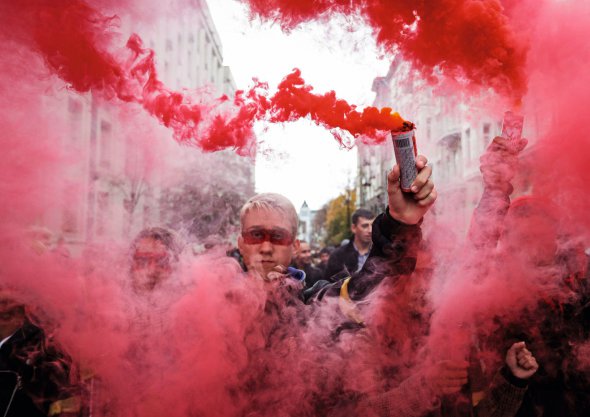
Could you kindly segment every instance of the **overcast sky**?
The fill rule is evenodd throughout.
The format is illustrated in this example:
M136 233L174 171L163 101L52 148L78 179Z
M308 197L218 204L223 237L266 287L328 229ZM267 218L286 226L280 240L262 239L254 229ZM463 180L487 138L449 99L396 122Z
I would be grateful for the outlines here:
M269 83L272 88L295 67L300 68L304 79L319 92L335 90L338 96L362 107L372 104L374 94L371 89L373 79L386 73L389 65L388 61L379 58L374 41L367 28L360 28L341 18L327 25L308 24L289 34L284 34L277 25L262 24L258 21L250 22L244 7L238 0L208 0L209 7L223 45L224 64L230 66L238 88L248 88L254 76ZM353 183L356 170L356 150L342 150L328 131L307 121L284 125L258 126L261 153L258 158L256 169L256 188L258 192L279 192L289 197L298 209L305 199L312 209L320 208L323 204L340 193L349 182Z

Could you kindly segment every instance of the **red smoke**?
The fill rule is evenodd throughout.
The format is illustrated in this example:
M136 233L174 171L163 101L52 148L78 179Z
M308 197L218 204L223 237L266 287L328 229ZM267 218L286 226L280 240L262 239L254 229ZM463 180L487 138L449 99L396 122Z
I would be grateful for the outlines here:
M129 294L125 245L111 245L110 250L89 250L84 259L89 266L73 261L63 266L56 254L37 254L17 232L38 221L56 205L62 204L63 186L73 175L62 168L69 161L54 152L64 130L58 119L41 117L43 110L36 99L50 89L51 79L37 85L38 74L19 74L18 70L37 68L36 58L26 50L20 56L29 66L1 62L2 111L3 119L0 200L7 202L0 209L2 284L10 284L26 292L25 301L42 307L59 325L56 334L79 363L94 370L113 415L245 415L313 415L317 394L336 394L326 406L326 415L346 403L348 391L367 393L394 388L407 376L419 375L421 359L466 354L472 327L487 336L498 329L493 317L518 318L521 308L535 305L546 290L560 290L558 280L541 282L539 271L524 268L504 253L471 254L458 237L435 236L461 251L435 267L435 286L415 275L378 290L367 324L378 332L378 342L343 331L337 343L331 336L342 320L333 299L315 309L300 305L286 287L268 289L240 274L235 265L213 257L186 260L188 266L177 271L182 290L161 292L146 300ZM379 137L379 130L398 126L401 119L387 109L358 111L332 93L315 94L296 71L287 76L273 95L262 82L233 98L234 107L227 109L217 102L202 104L197 96L168 90L156 77L153 52L143 48L139 37L132 37L124 51L114 47L117 38L111 30L117 19L103 17L81 1L24 1L0 5L1 51L25 44L43 57L46 65L76 91L87 91L139 105L175 132L176 139L212 150L230 146L249 153L252 123L257 120L281 122L307 117L324 126L345 129L358 136ZM556 122L545 136L533 169L534 193L554 200L562 210L563 219L588 234L588 183L587 156L590 151L584 111L588 106L590 80L584 65L590 58L586 41L588 7L574 7L573 3L562 3L546 9L538 23L531 73L536 72L530 99L548 106L538 113L541 120L556 113ZM458 33L448 28L466 16L466 11L490 11L499 26L493 39L510 40L497 2L458 3L446 1L447 14L439 4L416 4L421 20L415 35L408 33L401 47L408 56L423 60L427 71L435 62L451 73L455 70L477 82L501 87L506 79L513 91L519 91L519 54L506 53L506 68L480 58L479 51L453 50L449 39L436 39L437 34ZM414 19L410 2L382 3L325 2L318 9L323 12L360 10L373 17L380 6L394 17L387 24L398 28ZM314 2L291 2L289 23L314 18L318 10ZM137 322L152 312L164 327L137 328ZM435 308L429 344L425 342L425 326L431 308ZM436 46L427 55L424 28L433 28L429 38ZM421 304L427 286L435 296L431 307ZM443 245L433 243L431 250L438 260ZM507 49L507 42L498 42L498 57ZM416 354L421 346L434 347L420 356ZM492 346L493 354L503 355L500 346ZM579 355L587 354L587 345L581 345ZM490 33L486 21L481 34ZM2 57L15 57L13 50ZM400 408L409 401L402 397Z
M279 122L294 121L300 118L309 117L315 122L328 128L339 128L347 131L356 137L379 138L380 133L401 128L404 120L396 113L392 113L391 108L384 108L380 110L374 107L369 107L360 112L352 105L341 99L337 99L335 91L331 91L323 95L313 94L311 86L306 85L299 70L297 68L278 85L278 90L269 101L270 122Z
M586 286L588 258L584 253L589 241L590 233L588 184L590 180L590 171L586 168L590 147L587 131L588 120L586 110L590 104L590 79L585 65L590 58L590 49L587 42L590 5L585 1L552 2L522 2L521 20L514 22L526 28L532 39L526 70L530 80L527 94L524 100L525 133L530 145L520 154L515 176L529 180L525 190L513 181L516 188L508 215L498 222L496 215L490 216L495 223L486 225L502 231L500 243L480 252L472 249L469 242L450 257L443 258L443 244L436 244L435 252L440 262L431 294L436 307L432 321L431 344L438 351L445 349L452 352L467 347L461 341L461 327L472 327L482 334L504 335L510 332L509 324L531 338L530 348L547 372L562 372L571 380L588 377L587 341L581 343L575 329L586 322L579 316L567 316L562 309L577 308L587 302L587 292L575 286ZM530 213L519 218L514 213L523 200L535 202L543 211L542 215ZM557 352L562 346L580 344L575 352L579 374L573 373L569 355ZM536 266L530 264L542 248L555 256L553 262ZM459 238L451 238L437 227L430 237L461 243ZM584 415L587 409L577 403L579 414L571 412L567 415ZM514 204L518 192L533 198L520 200ZM547 334L539 334L540 322L552 327L543 329ZM497 345L491 347L497 354L502 354ZM558 349L550 343L563 343ZM556 357L563 357L563 363L556 362ZM494 168L502 171L502 163ZM535 8L534 14L529 13L529 8ZM502 209L501 203L493 209Z
M399 50L427 79L436 80L439 68L444 76L461 81L465 80L474 86L493 89L519 102L526 90L526 76L525 71L526 45L511 25L499 0L480 1L464 0L421 1L365 0L272 0L244 0L250 7L253 14L270 21L275 21L288 31L307 21L328 19L336 14L360 16L373 28L378 43L388 52Z
M27 0L5 6L7 26L5 37L23 42L43 57L48 68L58 76L71 88L82 93L90 91L108 98L117 98L122 101L139 104L165 126L171 128L177 141L196 145L206 151L234 148L241 154L250 154L254 144L253 125L258 119L279 122L293 121L303 117L310 117L314 122L327 127L347 130L353 135L375 140L381 139L385 131L401 126L402 119L388 109L367 108L361 114L353 106L337 98L334 92L321 95L314 94L311 86L306 85L297 69L279 85L276 95L268 98L268 86L259 83L250 91L238 93L231 107L226 97L208 103L193 94L170 90L159 80L155 65L153 51L143 47L142 40L136 35L131 36L124 51L115 46L117 18L104 16L96 9L80 0Z

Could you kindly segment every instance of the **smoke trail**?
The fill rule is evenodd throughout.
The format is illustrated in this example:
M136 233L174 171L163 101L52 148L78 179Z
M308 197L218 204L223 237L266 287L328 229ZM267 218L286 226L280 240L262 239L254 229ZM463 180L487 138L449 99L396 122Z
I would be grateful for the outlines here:
M437 81L439 71L446 77L461 81L466 80L469 87L492 88L518 102L526 91L525 63L526 59L526 44L507 16L500 0L488 1L452 0L428 2L377 0L358 0L352 1L330 0L313 0L303 1L281 0L269 1L245 0L254 15L279 24L287 31L307 21L328 19L335 14L358 16L373 28L378 43L388 52L399 50L425 77L433 82Z
M131 35L124 50L115 46L117 18L104 16L99 10L80 0L62 0L55 2L40 0L28 0L24 2L4 5L4 35L8 41L17 40L41 55L49 69L63 80L71 88L80 93L91 91L108 99L116 98L124 102L139 104L150 114L172 130L177 141L195 145L206 151L234 148L239 154L251 154L254 145L253 124L258 120L277 122L293 121L308 116L320 125L347 130L354 136L363 136L370 140L382 140L383 134L378 131L401 127L402 118L387 109L367 108L361 113L344 101L337 99L334 92L323 95L314 94L311 86L306 85L297 70L285 78L274 95L269 97L268 86L259 82L248 91L239 91L234 99L224 96L214 100L168 89L160 80L156 71L153 51L145 48L139 36Z
M268 287L241 274L235 264L213 257L184 259L177 272L178 284L144 299L130 292L125 242L85 254L86 265L62 264L49 253L38 255L24 238L18 246L4 240L1 252L2 283L10 283L26 291L25 301L41 306L59 325L55 333L82 366L92 369L96 383L103 386L97 401L116 415L243 415L245 409L253 415L313 415L318 409L338 415L351 415L346 408L359 397L392 389L414 375L424 375L422 364L446 356L467 356L471 339L468 330L474 328L485 337L502 328L495 315L507 321L520 318L525 326L532 322L520 310L534 305L547 290L562 290L552 271L525 267L507 254L463 253L438 266L429 307L420 296L431 285L404 277L379 289L368 303L368 332L342 331L335 340L335 329L344 321L334 299L315 309L305 310L295 299L296 287ZM263 83L236 98L238 111L228 119L223 113L206 127L197 127L215 105L202 105L185 95L166 90L153 71L153 55L133 36L125 53L114 54L108 28L114 20L100 18L79 2L27 2L3 5L3 31L11 41L2 46L10 59L17 59L12 48L17 40L51 52L51 59L43 52L46 63L76 91L92 91L144 106L164 124L173 128L180 140L194 141L193 133L210 128L218 134L202 135L196 144L210 151L219 146L246 146L250 121L267 116L271 121L288 121L304 116L329 126L372 137L378 129L389 128L399 122L388 112L367 111L367 115L336 99L335 94L315 95L294 71L272 96ZM535 170L535 195L554 197L569 223L587 233L587 212L585 156L588 140L583 136L588 83L572 84L571 79L587 80L581 64L587 62L586 30L587 8L573 2L569 7L549 7L540 22L530 71L541 74L533 80L531 98L555 104L559 122L543 142L541 163ZM47 119L31 98L45 92L54 79L39 87L35 83L40 71L38 57L25 51L15 66L8 60L3 61L2 91L11 92L1 100L6 129L2 136L2 175L1 200L12 202L1 206L3 236L13 236L55 205L66 174L60 165L69 160L54 149L63 130L51 113ZM44 33L34 32L41 38L63 27L69 30L54 39L34 39L24 23L42 23ZM483 349L493 357L494 371L501 360L503 340ZM421 320L431 314L436 309L429 343ZM442 258L443 243L431 243L436 259ZM74 36L81 39L82 51L68 49ZM76 20L89 24L92 30L77 33ZM530 241L518 240L518 247L525 255ZM548 166L556 168L558 176L541 175ZM552 22L561 22L555 32L544 33ZM524 230L537 228L538 222L524 223ZM436 347L417 356L419 346ZM159 326L141 326L155 317ZM27 67L35 73L24 77L20 70ZM38 5L48 6L37 13L28 14ZM461 239L453 238L444 245L461 244ZM227 140L226 129L239 133ZM432 240L448 238L433 232ZM485 263L488 255L500 263ZM59 15L60 25L52 24Z

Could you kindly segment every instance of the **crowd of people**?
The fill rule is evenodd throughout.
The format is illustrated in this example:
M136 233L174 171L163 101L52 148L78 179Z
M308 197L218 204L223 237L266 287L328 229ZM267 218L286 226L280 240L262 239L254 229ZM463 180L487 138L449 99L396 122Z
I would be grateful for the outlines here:
M367 209L359 208L351 215L351 238L343 240L340 247L326 246L312 254L312 249L308 242L300 240L300 247L294 256L293 265L306 273L305 283L307 287L311 287L319 280L334 280L344 275L350 275L360 271L368 257L372 244L372 224L376 216Z
M474 252L486 250L485 262L473 255L480 262L465 267L487 277L489 270L500 271L510 262L521 269L532 268L543 283L551 280L554 291L510 315L495 318L500 322L492 335L474 331L463 341L453 342L467 353L444 357L442 348L426 343L437 320L437 307L427 297L435 267L431 248L422 236L421 223L438 196L425 157L417 157L418 175L409 194L400 190L398 166L388 174L388 206L378 215L360 208L351 215L351 240L338 248L319 250L319 261L314 262L309 242L297 241L298 215L290 200L279 194L265 193L250 198L240 212L241 232L236 243L239 251L233 254L247 278L264 282L270 292L285 287L280 298L269 300L263 311L290 309L301 311L338 305L339 321L328 331L335 344L355 340L356 348L372 358L385 358L377 367L382 377L376 388L343 394L329 382L314 395L313 415L442 416L514 417L587 415L590 410L590 387L587 374L577 366L573 349L588 340L589 299L584 267L572 267L564 277L561 265L572 258L558 256L559 224L551 206L534 198L510 201L512 175L524 142L511 143L497 137L481 160L485 189L472 221L467 244ZM98 412L100 375L85 378L67 352L68 346L59 346L30 307L6 287L0 294L0 412L4 417L109 415L109 409ZM175 282L175 270L183 249L173 231L158 227L143 230L130 245L129 293L148 301L130 325L139 331L161 325L162 310L167 309L152 295L165 289L180 294L184 286ZM232 387L234 397L256 398L265 377L252 373L252 382L243 387ZM486 345L503 359L492 369L486 369L476 352ZM261 415L261 406L253 398L239 415ZM366 314L384 300L388 313L381 316ZM130 357L142 357L142 344L131 347ZM267 343L273 344L270 330ZM400 367L399 357L407 363Z

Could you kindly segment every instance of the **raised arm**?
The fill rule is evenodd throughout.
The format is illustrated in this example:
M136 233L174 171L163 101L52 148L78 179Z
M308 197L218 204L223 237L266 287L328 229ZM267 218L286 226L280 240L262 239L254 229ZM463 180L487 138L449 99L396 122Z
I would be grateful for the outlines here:
M525 342L516 342L507 350L505 365L496 375L489 387L486 391L483 398L476 406L477 417L514 417L520 408L528 385L528 380L535 374L539 367L538 363L533 355L526 347Z
M501 233L503 220L510 205L510 194L514 191L511 181L515 175L518 165L518 154L523 150L527 143L526 139L510 140L496 136L480 160L480 170L483 177L484 187L482 196L474 212L468 234L469 240L478 248L495 248Z
M420 225L424 216L434 203L437 197L437 192L431 179L432 169L428 166L426 157L418 156L416 160L418 174L411 187L412 193L402 192L399 181L400 175L399 166L395 165L387 177L388 206L384 212L374 220L372 234L373 244L369 257L362 270L351 278L348 288L351 300L363 298L369 292L386 276L396 276L412 273L415 267L418 245L422 238Z

